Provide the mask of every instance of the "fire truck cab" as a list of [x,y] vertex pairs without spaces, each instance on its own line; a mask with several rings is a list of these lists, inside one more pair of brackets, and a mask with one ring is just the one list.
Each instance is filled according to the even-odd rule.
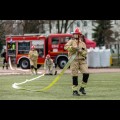
[[55,64],[59,66],[59,68],[61,68],[62,69],[68,61],[68,52],[64,50],[64,46],[67,42],[67,41],[71,39],[72,35],[70,34],[52,34],[50,35],[49,35],[47,39],[48,39],[47,42],[48,40],[47,46],[48,44],[48,51],[47,49],[48,53],[49,55],[50,53],[51,58],[54,60]]
[[64,67],[68,60],[67,53],[68,52],[64,50],[64,46],[67,41],[73,36],[70,34],[51,34],[47,36],[46,35],[34,34],[26,34],[22,35],[10,35],[6,36],[6,46],[7,50],[6,54],[7,60],[10,57],[13,63],[17,64],[17,66],[22,68],[23,69],[29,69],[30,67],[30,61],[28,57],[28,54],[32,45],[34,45],[39,54],[38,61],[38,67],[39,67],[44,64],[45,58],[47,54],[50,54],[51,58],[54,60],[55,64],[59,66],[62,69]]

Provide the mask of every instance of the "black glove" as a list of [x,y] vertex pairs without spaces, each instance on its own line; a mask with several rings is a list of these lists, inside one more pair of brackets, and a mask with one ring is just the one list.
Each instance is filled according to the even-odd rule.
[[82,48],[82,50],[85,50],[85,48]]

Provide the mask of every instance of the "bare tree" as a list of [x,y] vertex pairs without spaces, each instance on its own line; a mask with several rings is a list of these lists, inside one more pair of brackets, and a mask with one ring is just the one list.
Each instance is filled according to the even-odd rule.
[[57,29],[58,33],[66,33],[67,31],[76,20],[57,20]]
[[24,24],[23,25],[23,33],[39,33],[39,20],[23,20]]
[[0,20],[0,52],[2,50],[2,46],[5,45],[5,32],[2,20]]
[[68,32],[67,31],[68,24],[69,20],[65,20],[65,24],[64,33]]
[[4,28],[5,30],[5,34],[8,35],[13,33],[13,25],[14,21],[12,20],[5,20],[3,23]]
[[60,31],[60,20],[57,20],[57,25],[58,33],[62,33]]
[[67,31],[76,20],[72,20],[68,26],[67,27],[66,31]]

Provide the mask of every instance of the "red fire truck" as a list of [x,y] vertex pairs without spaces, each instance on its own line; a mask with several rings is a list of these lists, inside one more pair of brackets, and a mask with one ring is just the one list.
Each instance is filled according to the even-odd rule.
[[51,34],[47,36],[46,35],[34,34],[25,34],[23,35],[16,35],[6,36],[6,49],[7,47],[6,58],[11,57],[12,62],[16,64],[18,65],[16,66],[23,68],[21,69],[26,69],[30,68],[30,62],[28,56],[28,54],[32,45],[34,45],[36,48],[39,54],[38,61],[38,67],[39,67],[44,64],[44,61],[47,54],[50,54],[51,57],[54,61],[56,65],[57,65],[62,69],[64,67],[68,60],[68,56],[67,51],[64,50],[64,46],[67,42],[72,36],[72,34]]
[[34,45],[36,48],[39,54],[38,61],[38,67],[40,67],[43,63],[44,65],[44,61],[47,54],[50,54],[51,58],[54,60],[55,64],[62,68],[64,67],[68,60],[67,55],[67,51],[64,50],[64,47],[65,43],[73,36],[70,34],[51,34],[47,36],[38,34],[27,34],[23,35],[16,35],[6,36],[6,46],[7,50],[6,54],[7,58],[10,56],[13,63],[17,64],[17,66],[23,68],[21,69],[26,69],[30,68],[30,62],[28,56],[28,54],[32,45]]

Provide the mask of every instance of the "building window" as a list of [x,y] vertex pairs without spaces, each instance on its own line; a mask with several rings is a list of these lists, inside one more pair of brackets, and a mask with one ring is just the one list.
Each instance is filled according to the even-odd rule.
[[56,24],[56,29],[58,29],[58,24]]
[[117,20],[114,20],[114,23],[117,24]]
[[73,32],[73,23],[70,28],[70,32]]
[[84,26],[87,26],[87,21],[84,21]]
[[89,34],[85,33],[85,37],[89,36],[87,35]]
[[77,21],[77,27],[80,27],[80,23],[81,22]]
[[93,34],[95,33],[92,33],[92,37],[93,39],[95,35]]
[[112,49],[112,45],[110,43],[110,49]]
[[95,26],[95,20],[92,20],[92,26]]

